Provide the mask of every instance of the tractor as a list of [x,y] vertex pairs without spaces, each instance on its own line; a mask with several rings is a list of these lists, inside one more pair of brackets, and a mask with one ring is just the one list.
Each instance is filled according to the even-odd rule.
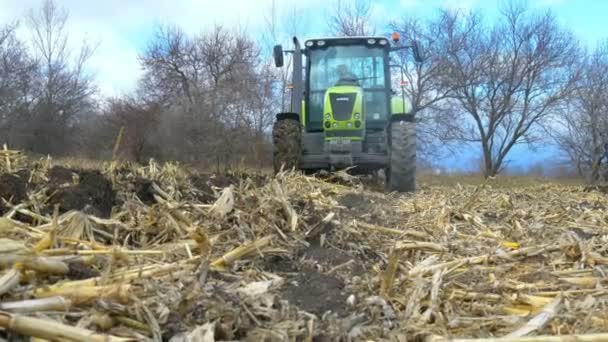
[[[325,170],[332,172],[339,169],[346,169],[369,174],[383,170],[385,174],[385,186],[388,191],[411,192],[416,189],[416,140],[415,113],[407,108],[404,90],[404,70],[400,65],[391,65],[391,52],[409,48],[416,62],[421,64],[422,58],[419,45],[415,40],[409,45],[399,45],[399,35],[394,33],[390,42],[386,37],[338,37],[309,39],[301,46],[297,37],[293,38],[293,50],[283,50],[282,45],[275,45],[273,51],[275,65],[279,68],[284,66],[284,55],[292,53],[292,73],[290,111],[278,113],[273,128],[273,161],[275,173],[288,169],[300,170],[307,173]],[[401,75],[401,95],[393,90],[393,76],[391,70],[399,68]]]

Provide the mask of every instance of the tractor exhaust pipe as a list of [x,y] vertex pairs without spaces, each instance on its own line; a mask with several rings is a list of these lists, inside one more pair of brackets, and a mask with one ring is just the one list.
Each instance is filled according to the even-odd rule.
[[301,117],[302,113],[301,112],[303,92],[302,67],[302,53],[300,45],[297,37],[293,37],[294,48],[293,57],[293,64],[292,85],[291,108],[291,113],[297,113]]

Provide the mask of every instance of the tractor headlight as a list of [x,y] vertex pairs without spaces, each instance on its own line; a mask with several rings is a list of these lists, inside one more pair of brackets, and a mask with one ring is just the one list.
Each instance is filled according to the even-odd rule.
[[368,44],[375,44],[376,42],[376,40],[374,39],[368,39]]
[[352,128],[353,125],[352,122],[348,122],[347,125],[348,128]]
[[355,127],[357,128],[361,127],[362,124],[361,121],[355,121]]
[[359,120],[361,118],[361,114],[359,113],[355,113],[354,116],[355,119]]
[[331,127],[331,123],[328,121],[327,120],[324,124],[325,128],[329,128],[328,129]]
[[379,40],[379,44],[382,45],[387,45],[387,41],[383,39],[381,40]]
[[328,113],[325,114],[325,119],[328,120],[331,118],[331,115]]
[[312,47],[314,43],[313,41],[307,41],[306,44],[307,47]]
[[337,128],[338,126],[338,124],[334,122],[333,124],[333,128]]
[[317,41],[317,45],[319,46],[323,46],[325,45],[325,41],[321,40],[319,41]]

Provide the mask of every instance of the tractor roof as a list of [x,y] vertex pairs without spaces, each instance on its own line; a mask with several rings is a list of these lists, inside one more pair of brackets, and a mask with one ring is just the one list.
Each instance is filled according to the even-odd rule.
[[306,41],[313,40],[324,40],[328,41],[341,40],[356,40],[377,39],[387,39],[386,37],[380,36],[345,36],[343,37],[316,37],[307,39]]
[[378,42],[382,40],[387,42],[381,45],[388,46],[389,41],[386,37],[380,36],[350,36],[346,37],[319,37],[307,39],[305,42],[305,46],[309,48],[314,46],[318,46],[316,42],[323,42],[328,45],[332,45],[337,44],[339,45],[344,44],[357,44],[364,43],[372,39]]

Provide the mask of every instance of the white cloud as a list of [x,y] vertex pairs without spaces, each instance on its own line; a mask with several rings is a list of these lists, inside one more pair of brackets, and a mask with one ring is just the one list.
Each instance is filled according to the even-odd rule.
[[[85,35],[92,41],[98,41],[100,45],[91,61],[91,68],[97,73],[97,84],[105,95],[118,95],[133,89],[141,72],[137,60],[138,49],[144,46],[158,24],[178,25],[190,34],[195,34],[216,24],[245,29],[257,37],[265,29],[264,18],[273,0],[236,0],[226,1],[204,0],[110,0],[94,1],[67,0],[55,0],[57,5],[67,9],[70,15],[68,25],[71,41],[70,46],[74,49],[78,47]],[[23,25],[25,15],[30,8],[37,8],[42,4],[42,0],[0,0],[0,24],[19,19]],[[313,0],[302,3],[296,0],[282,1],[275,0],[278,15],[296,8],[298,13],[309,14],[308,18],[314,18],[315,11],[309,10],[328,2],[321,0]],[[26,28],[22,25],[19,33],[22,38],[29,38]],[[302,18],[303,25],[313,21]],[[277,21],[282,24],[286,21],[280,16]]]

